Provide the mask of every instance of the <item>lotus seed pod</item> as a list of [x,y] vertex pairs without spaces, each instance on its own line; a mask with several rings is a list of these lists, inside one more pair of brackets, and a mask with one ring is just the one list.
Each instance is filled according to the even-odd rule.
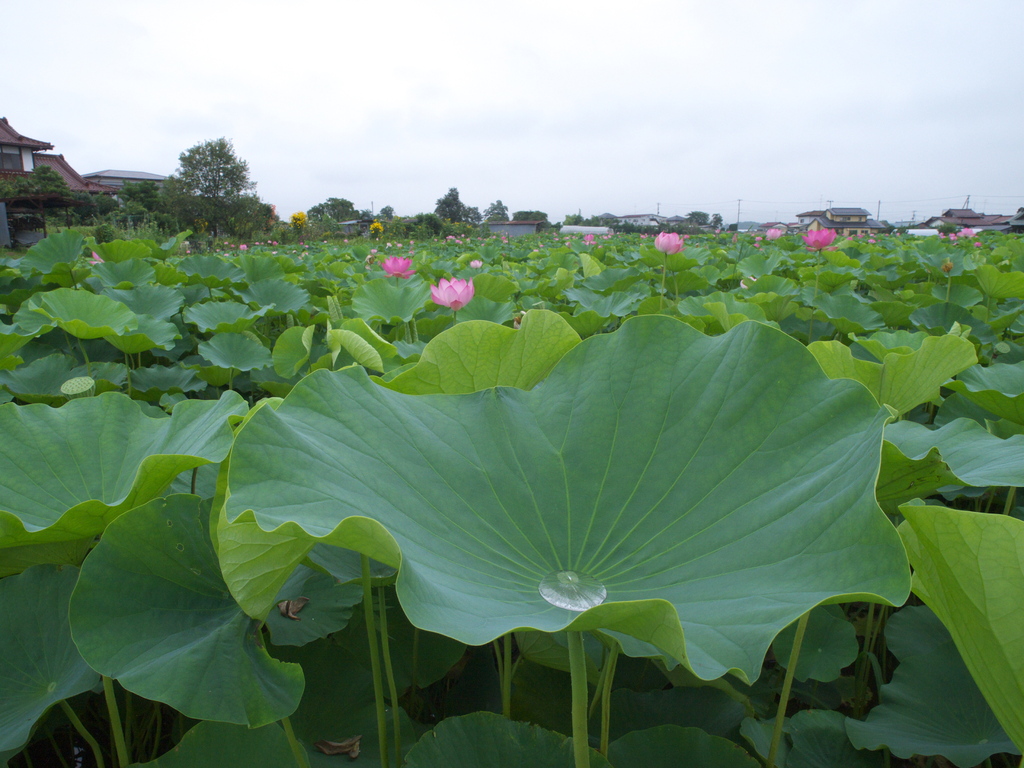
[[70,399],[85,397],[89,397],[95,395],[95,380],[88,376],[82,376],[69,379],[62,384],[60,389],[63,394]]

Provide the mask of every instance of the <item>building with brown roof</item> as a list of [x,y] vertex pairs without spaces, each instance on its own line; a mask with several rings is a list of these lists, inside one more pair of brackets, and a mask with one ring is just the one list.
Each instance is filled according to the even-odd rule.
[[0,178],[28,177],[37,166],[44,165],[51,167],[64,179],[72,192],[84,192],[92,194],[115,194],[118,190],[114,187],[87,180],[70,166],[63,155],[44,154],[43,150],[50,150],[54,148],[52,144],[24,136],[14,129],[4,116],[0,121]]
[[840,236],[855,236],[868,234],[885,229],[885,225],[871,219],[868,211],[862,208],[829,208],[824,211],[823,215],[814,217],[808,224],[807,229],[811,231],[826,229],[833,230]]
[[944,224],[952,224],[963,228],[982,229],[994,229],[1005,230],[1011,217],[1003,215],[990,215],[975,212],[971,209],[947,209],[939,216],[935,216],[928,219],[921,226],[927,228],[937,228]]

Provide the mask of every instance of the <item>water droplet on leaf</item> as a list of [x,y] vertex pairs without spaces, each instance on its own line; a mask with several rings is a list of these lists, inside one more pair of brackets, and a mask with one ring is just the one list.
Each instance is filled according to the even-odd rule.
[[542,579],[539,588],[540,595],[552,605],[569,610],[580,612],[601,604],[607,598],[607,590],[600,582],[588,575],[569,570],[554,571]]

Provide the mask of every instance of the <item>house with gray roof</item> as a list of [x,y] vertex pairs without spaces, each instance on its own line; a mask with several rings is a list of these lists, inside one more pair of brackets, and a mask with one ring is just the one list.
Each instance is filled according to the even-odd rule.
[[119,189],[123,187],[126,182],[137,183],[144,181],[153,181],[159,188],[167,177],[162,175],[139,171],[117,170],[108,169],[83,175],[85,179]]

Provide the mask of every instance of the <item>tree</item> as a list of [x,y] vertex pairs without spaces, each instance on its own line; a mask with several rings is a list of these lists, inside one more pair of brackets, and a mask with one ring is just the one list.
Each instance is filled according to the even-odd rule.
[[714,213],[711,218],[711,225],[717,229],[721,229],[723,225],[723,219],[720,213]]
[[390,222],[394,217],[395,213],[393,207],[388,205],[381,208],[379,212],[380,217]]
[[477,207],[464,206],[463,215],[463,221],[470,224],[477,225],[482,224],[483,218]]
[[307,212],[308,218],[315,221],[321,221],[328,218],[336,222],[353,220],[360,217],[352,202],[346,199],[332,197],[321,203],[313,206]]
[[548,215],[544,212],[541,211],[528,210],[514,212],[511,221],[540,221],[548,224]]
[[563,225],[583,225],[585,220],[580,213],[575,214],[569,214],[565,216],[563,221]]
[[456,187],[451,187],[447,193],[436,201],[436,207],[434,213],[440,217],[456,223],[463,222],[465,218],[466,209],[459,197],[459,193]]
[[706,225],[710,222],[710,217],[708,213],[701,211],[692,211],[684,217],[690,222],[697,225]]
[[248,164],[236,156],[231,142],[223,137],[196,145],[179,155],[179,169],[165,181],[164,191],[174,210],[185,219],[206,221],[215,237],[221,228],[228,228],[232,217],[236,220],[253,206],[251,193],[257,185],[249,179]]
[[508,221],[509,215],[507,206],[499,199],[485,209],[483,216],[486,221]]
[[61,175],[52,167],[45,165],[37,165],[30,176],[21,176],[5,179],[0,177],[0,197],[30,196],[56,194],[66,197],[70,196],[70,189]]
[[129,213],[142,212],[155,212],[160,208],[162,201],[159,187],[151,180],[144,180],[136,183],[126,181],[118,195],[125,203]]

